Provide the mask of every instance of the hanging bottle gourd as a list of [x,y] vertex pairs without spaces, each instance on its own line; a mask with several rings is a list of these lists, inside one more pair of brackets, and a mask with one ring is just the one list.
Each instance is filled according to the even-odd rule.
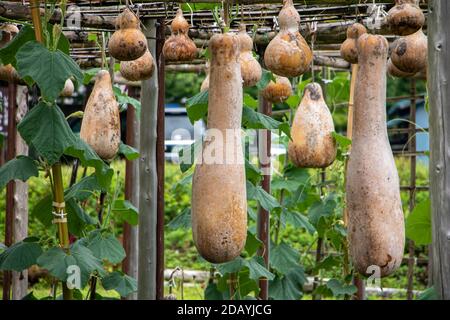
[[197,49],[195,43],[190,39],[188,35],[189,29],[189,24],[184,17],[181,9],[178,9],[176,16],[172,22],[171,26],[172,32],[171,36],[166,40],[164,44],[163,51],[164,56],[167,61],[191,61],[197,57]]
[[426,68],[428,59],[427,57],[428,49],[426,36],[421,29],[418,31],[408,36],[402,37],[396,40],[393,45],[394,48],[391,54],[391,61],[400,71],[408,73],[417,73],[424,70]]
[[120,61],[128,61],[135,60],[142,56],[147,51],[147,41],[145,36],[140,29],[140,21],[130,9],[125,8],[123,12],[117,17],[116,24],[117,29],[110,38],[108,46],[109,54],[116,59]]
[[262,69],[259,63],[255,58],[252,51],[253,47],[253,42],[250,36],[247,34],[246,29],[244,24],[240,24],[240,30],[238,34],[240,46],[240,54],[239,59],[241,67],[241,71],[243,82],[244,87],[250,87],[256,85],[261,78],[262,74]]
[[241,139],[241,118],[243,102],[243,91],[239,60],[239,41],[236,35],[226,33],[214,35],[210,40],[209,45],[211,56],[210,79],[209,91],[207,131],[200,159],[195,168],[192,187],[192,226],[194,242],[200,254],[208,261],[214,263],[221,263],[232,260],[240,254],[245,244],[247,233],[247,209],[245,169]]
[[114,158],[118,151],[120,142],[120,121],[119,108],[113,91],[109,71],[102,70],[97,73],[95,83],[86,105],[81,126],[80,135],[81,139],[91,146],[101,159],[108,160]]
[[416,32],[424,26],[425,20],[424,14],[418,5],[419,0],[395,0],[395,6],[389,10],[387,18],[388,25],[389,25],[391,30],[394,34],[402,36],[406,36],[412,34]]
[[[0,48],[5,46],[19,33],[19,29],[13,24],[5,24],[0,27],[1,37],[0,44]],[[10,64],[4,65],[0,63],[0,79],[13,83],[19,82],[20,78],[15,68]]]
[[404,229],[404,218],[400,196],[399,178],[388,138],[386,120],[386,63],[388,52],[388,42],[383,36],[365,34],[358,39],[358,52],[359,70],[356,83],[354,105],[354,117],[351,153],[349,159],[346,180],[346,201],[348,217],[348,233],[351,257],[356,270],[363,275],[368,275],[378,271],[382,277],[390,274],[400,266],[403,257],[405,236]]
[[274,73],[281,76],[288,77],[294,77],[299,76],[308,70],[312,61],[313,57],[311,50],[299,31],[300,20],[300,16],[294,6],[292,0],[284,0],[282,9],[279,14],[278,18],[280,29],[279,33],[271,40],[266,49],[264,56],[266,67]]
[[390,58],[387,63],[387,72],[390,76],[400,78],[409,78],[415,76],[415,73],[409,73],[399,70],[392,62]]
[[139,81],[149,79],[152,75],[154,71],[154,61],[152,56],[148,48],[145,53],[139,58],[135,60],[131,61],[122,61],[120,64],[120,72],[124,78],[130,81]]
[[275,75],[275,82],[271,80],[267,86],[261,91],[262,96],[267,100],[272,103],[281,103],[287,100],[293,93],[291,84],[288,78]]
[[367,29],[360,23],[356,23],[352,25],[347,29],[347,38],[342,44],[340,49],[341,57],[345,60],[352,64],[358,64],[357,40],[361,35],[367,33]]
[[289,141],[288,150],[289,159],[298,167],[307,168],[324,168],[332,164],[336,158],[337,150],[335,139],[332,134],[335,130],[333,120],[329,109],[324,100],[321,86],[317,83],[311,83],[306,86],[303,98],[296,112],[293,122],[291,131],[292,141]]
[[74,85],[71,79],[70,78],[66,80],[65,85],[62,91],[61,90],[60,96],[65,97],[70,97],[73,95],[74,91]]
[[210,65],[209,60],[207,60],[205,66],[205,72],[206,76],[201,85],[200,91],[203,92],[203,91],[207,91],[209,88],[209,75]]

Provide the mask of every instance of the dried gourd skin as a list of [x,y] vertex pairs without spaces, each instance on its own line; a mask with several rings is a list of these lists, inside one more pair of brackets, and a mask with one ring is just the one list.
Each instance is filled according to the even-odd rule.
[[153,75],[154,69],[154,59],[148,49],[144,54],[144,55],[137,59],[132,61],[122,61],[120,64],[120,72],[124,78],[130,81],[140,81],[148,79]]
[[415,33],[408,36],[402,37],[396,40],[393,45],[394,49],[393,49],[390,57],[393,64],[401,71],[407,73],[417,73],[426,69],[428,60],[428,42],[426,36],[421,29]]
[[166,40],[164,44],[163,51],[164,56],[167,61],[190,61],[194,60],[197,56],[197,48],[194,42],[190,39],[188,35],[189,27],[188,23],[184,17],[181,9],[179,9],[171,25],[172,29],[172,33],[170,37]]
[[275,75],[275,82],[271,80],[267,86],[261,91],[262,96],[268,101],[272,103],[281,103],[287,100],[293,93],[291,84],[288,78],[282,77]]
[[255,58],[252,51],[253,47],[253,42],[250,36],[246,32],[245,25],[241,25],[238,35],[240,46],[240,54],[239,59],[241,67],[241,73],[244,87],[250,87],[256,85],[262,76],[262,69],[259,63]]
[[387,18],[387,22],[390,28],[394,34],[402,36],[407,36],[416,32],[424,26],[425,22],[425,17],[422,11],[418,5],[418,0],[395,0],[395,6],[389,10]]
[[361,24],[355,23],[347,29],[347,38],[341,46],[340,51],[341,57],[348,62],[352,64],[356,64],[358,63],[357,40],[361,35],[367,33],[367,29]]

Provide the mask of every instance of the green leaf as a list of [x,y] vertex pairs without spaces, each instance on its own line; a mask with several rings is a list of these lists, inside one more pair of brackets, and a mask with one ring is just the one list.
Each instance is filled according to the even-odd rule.
[[270,261],[271,267],[283,274],[287,274],[291,269],[298,267],[300,258],[300,254],[294,249],[284,242],[283,241],[278,245],[272,246],[270,251]]
[[0,167],[0,189],[6,186],[9,181],[16,179],[24,181],[28,180],[29,178],[33,176],[37,177],[39,175],[38,168],[35,163],[33,159],[27,156],[20,155],[15,158],[7,162],[7,163]]
[[313,225],[309,222],[308,218],[306,217],[302,214],[297,212],[289,211],[284,208],[283,209],[281,215],[281,219],[286,222],[292,225],[295,229],[303,228],[309,233],[312,235],[316,230]]
[[292,95],[284,102],[287,103],[290,108],[293,109],[297,108],[299,105],[301,100],[300,96],[296,95]]
[[245,159],[245,163],[246,177],[250,182],[254,184],[258,184],[260,181],[262,177],[262,171],[247,159]]
[[77,136],[74,135],[74,142],[66,149],[64,151],[65,154],[80,159],[82,165],[95,168],[95,173],[99,184],[103,189],[107,189],[110,185],[114,170],[111,168],[100,158],[98,156],[92,148],[81,139]]
[[244,105],[245,105],[253,109],[257,109],[259,105],[258,100],[252,97],[250,94],[246,93],[244,95],[243,101]]
[[191,123],[193,124],[198,120],[202,119],[207,113],[208,107],[208,90],[204,91],[202,91],[196,95],[190,98],[186,101],[186,110]]
[[427,245],[431,244],[432,240],[431,212],[431,204],[430,199],[426,199],[426,200],[418,204],[414,209],[408,216],[406,220],[406,237],[414,241],[416,245]]
[[251,183],[252,182],[247,181],[247,199],[250,200],[254,199],[258,201],[262,207],[268,211],[270,211],[276,208],[280,207],[280,205],[278,201],[271,195],[266,192],[261,186],[256,186]]
[[114,85],[113,86],[113,91],[115,95],[117,101],[121,109],[126,109],[128,105],[132,105],[135,108],[136,112],[136,116],[139,120],[140,116],[141,110],[141,105],[140,101],[132,97],[128,96],[128,94],[122,92],[120,88]]
[[92,68],[83,71],[83,84],[85,85],[89,84],[92,79],[93,78],[94,78],[101,69],[102,68]]
[[41,199],[38,203],[34,205],[33,209],[31,211],[31,216],[37,218],[45,227],[49,227],[52,226],[53,215],[52,214],[52,195],[50,194]]
[[316,273],[320,270],[328,271],[334,269],[332,268],[338,267],[341,265],[341,261],[338,257],[331,255],[329,255],[317,264],[314,268],[314,272],[316,272]]
[[131,225],[135,226],[138,225],[139,213],[138,209],[130,202],[127,200],[115,200],[112,209],[113,213],[118,214],[119,218],[121,221],[125,221]]
[[439,297],[439,296],[434,287],[429,287],[421,293],[417,299],[418,300],[440,300]]
[[326,285],[332,292],[334,296],[346,295],[350,295],[354,294],[357,290],[356,286],[354,285],[349,285],[345,284],[341,281],[336,279],[330,279],[327,283]]
[[18,126],[18,131],[27,144],[34,147],[38,153],[48,161],[50,165],[58,161],[65,150],[73,144],[75,140],[75,136],[67,122],[63,113],[59,107],[55,104],[49,105],[43,102],[40,102],[28,112]]
[[120,297],[125,297],[132,293],[137,291],[137,281],[133,278],[119,271],[114,272],[109,274],[102,279],[102,284],[105,290],[114,290],[118,292],[122,296]]
[[86,244],[87,248],[90,249],[94,256],[102,260],[107,260],[112,263],[115,264],[119,263],[125,258],[126,254],[121,244],[114,235],[103,232],[100,230],[94,230],[89,233]]
[[347,137],[342,135],[335,132],[332,132],[332,135],[333,137],[341,148],[345,150],[349,147],[352,143],[351,139],[347,138]]
[[317,226],[321,218],[329,216],[333,214],[337,204],[336,201],[332,200],[333,199],[326,198],[326,199],[318,201],[312,204],[313,205],[309,208],[308,213],[309,221],[315,226]]
[[192,227],[191,222],[191,208],[187,208],[182,211],[182,213],[177,216],[171,221],[167,224],[167,228],[171,230],[182,229],[189,229]]
[[264,261],[262,257],[260,256],[255,256],[248,260],[244,260],[244,265],[248,267],[250,273],[249,277],[254,280],[258,280],[260,278],[266,278],[269,280],[273,280],[275,275],[271,273],[264,265]]
[[0,132],[0,148],[3,148],[5,139],[5,134]]
[[249,256],[253,256],[256,253],[258,249],[262,247],[263,243],[252,233],[253,232],[247,231],[247,236],[245,246],[245,250]]
[[35,39],[35,35],[34,30],[31,26],[25,26],[20,29],[18,34],[4,47],[0,49],[0,60],[3,65],[11,64],[16,68],[16,54],[21,47],[27,42]]
[[302,294],[303,286],[307,281],[302,267],[298,266],[297,268],[293,269],[283,276],[277,276],[274,280],[269,283],[269,296],[276,300],[297,300],[301,298]]
[[201,138],[190,145],[183,148],[179,151],[180,165],[180,169],[183,173],[189,170],[193,165],[200,151],[201,151],[202,142]]
[[17,63],[17,71],[22,78],[31,77],[37,84],[41,90],[41,95],[51,102],[57,98],[64,87],[66,80],[73,76],[77,82],[81,83],[83,79],[83,75],[78,65],[67,55],[60,50],[54,51],[50,51],[41,44],[34,41],[29,41],[20,48],[16,55]]
[[204,292],[204,299],[207,300],[224,300],[224,296],[222,292],[218,290],[217,284],[213,282],[209,282]]
[[265,69],[262,69],[262,76],[261,78],[256,85],[256,88],[257,86],[258,90],[262,90],[268,85],[271,80],[274,81],[275,81],[274,76],[271,72]]
[[132,160],[138,159],[140,155],[138,150],[133,147],[132,147],[121,142],[119,146],[119,154],[120,154],[124,155],[126,159],[131,161]]
[[73,198],[79,201],[83,201],[86,200],[93,195],[94,191],[101,191],[102,189],[97,180],[97,178],[94,174],[83,178],[76,183],[70,188],[66,189],[64,197],[66,201]]
[[275,130],[279,130],[285,133],[289,138],[291,137],[290,132],[290,128],[289,124],[277,121],[271,117],[256,111],[249,107],[244,105],[243,107],[242,122],[244,127],[248,129],[262,129]]
[[34,238],[27,238],[22,241],[15,243],[0,254],[0,270],[13,270],[19,272],[28,268],[36,263],[37,259],[42,253],[42,249],[38,242],[38,239]]
[[78,241],[70,246],[70,254],[66,253],[61,247],[54,247],[43,253],[37,260],[38,265],[45,269],[47,269],[51,275],[62,281],[66,281],[68,276],[67,269],[70,266],[75,265],[80,268],[81,275],[81,284],[83,288],[87,283],[91,274],[96,270],[100,275],[104,275],[105,273],[101,264],[101,260],[95,257],[91,251]]
[[77,202],[73,197],[66,202],[66,207],[68,223],[69,231],[70,233],[80,237],[83,236],[83,231],[87,225],[93,225],[97,224],[97,220],[88,215],[84,210]]
[[239,272],[244,265],[245,260],[241,257],[240,256],[229,262],[219,264],[215,264],[216,269],[217,267],[218,272],[224,275],[228,273],[232,273]]

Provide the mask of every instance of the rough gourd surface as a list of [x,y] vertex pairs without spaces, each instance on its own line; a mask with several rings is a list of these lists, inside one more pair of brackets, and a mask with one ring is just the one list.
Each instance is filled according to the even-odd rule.
[[172,22],[171,26],[172,28],[172,33],[170,37],[166,40],[164,44],[163,51],[164,56],[167,61],[191,61],[197,57],[197,48],[194,42],[190,39],[188,35],[189,29],[189,25],[185,18],[184,18],[182,10],[178,9],[176,16]]
[[308,70],[313,59],[313,55],[311,50],[299,31],[300,17],[291,0],[283,0],[284,5],[279,14],[278,19],[280,27],[280,32],[271,40],[266,49],[264,56],[264,60],[266,65],[269,70],[278,75],[285,77],[293,77],[300,76]]
[[[5,24],[0,27],[0,48],[5,46],[19,33],[19,29],[15,25],[11,24]],[[6,65],[0,64],[0,79],[5,80],[11,83],[16,83],[20,81],[20,77],[15,68],[10,64]]]
[[381,276],[387,276],[399,267],[403,257],[405,236],[404,229],[404,218],[400,196],[398,175],[388,138],[386,122],[386,61],[388,53],[388,43],[385,37],[365,34],[361,36],[358,41],[359,63],[360,69],[358,73],[355,90],[354,109],[354,122],[351,153],[348,164],[346,181],[346,200],[348,216],[348,233],[351,257],[356,270],[363,275],[373,274],[373,270],[368,272],[369,266],[379,267]]
[[409,35],[417,31],[422,28],[425,22],[425,18],[422,11],[418,5],[418,0],[395,0],[395,6],[388,11],[387,21],[390,28],[396,35],[405,36]]
[[111,79],[109,72],[105,70],[102,70],[97,73],[95,84],[87,102],[84,112],[80,133],[80,137],[93,148],[93,149],[102,159],[107,160],[114,158],[118,151],[120,142],[120,118],[118,104],[112,89]]
[[427,62],[428,44],[426,35],[423,32],[421,28],[420,30],[415,33],[405,37],[402,37],[396,40],[393,45],[394,48],[391,54],[391,60],[394,65],[401,71],[408,73],[416,73],[425,70],[427,66]]
[[122,61],[120,64],[120,71],[123,77],[128,80],[133,81],[139,81],[149,79],[152,75],[154,71],[154,60],[149,50],[147,49],[143,56],[135,60],[131,61]]
[[367,29],[361,24],[355,23],[347,29],[347,38],[342,44],[340,49],[341,57],[350,63],[354,64],[358,63],[357,40],[361,35],[367,33]]
[[390,76],[400,78],[410,78],[415,76],[417,74],[413,73],[409,73],[399,70],[392,62],[390,58],[387,63],[387,72]]
[[241,67],[241,73],[244,87],[250,87],[256,85],[262,76],[262,69],[258,61],[254,57],[252,52],[253,46],[253,42],[250,36],[246,32],[245,24],[240,26],[240,31],[238,34],[240,45],[240,55],[239,59]]
[[297,167],[318,168],[324,168],[332,164],[336,157],[337,150],[336,143],[332,134],[335,131],[332,116],[323,98],[321,86],[317,83],[311,83],[305,89],[304,96],[296,112],[291,130],[292,141],[289,142],[288,150],[289,158]]
[[147,39],[140,29],[140,24],[139,20],[132,11],[127,8],[117,17],[116,25],[119,29],[114,32],[109,41],[108,46],[109,54],[116,59],[120,61],[128,61],[135,60],[142,56],[147,51]]
[[267,86],[261,91],[262,96],[267,100],[272,103],[280,103],[286,101],[293,93],[291,84],[288,78],[284,77],[276,76],[275,74],[275,82],[271,80]]
[[241,138],[241,119],[243,98],[242,80],[240,72],[239,55],[239,41],[236,35],[226,33],[212,36],[209,45],[211,56],[208,113],[208,127],[201,155],[195,168],[192,190],[192,223],[194,243],[202,257],[213,263],[220,263],[232,260],[240,254],[245,244],[247,232],[247,208],[245,171]]

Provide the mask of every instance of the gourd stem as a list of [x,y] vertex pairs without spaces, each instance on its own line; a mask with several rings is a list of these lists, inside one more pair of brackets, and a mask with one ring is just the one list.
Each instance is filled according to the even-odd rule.
[[[58,230],[58,234],[61,248],[62,247],[68,254],[70,245],[68,228],[64,205],[64,189],[63,185],[61,163],[56,163],[52,166],[53,184],[53,188],[54,212],[58,214],[58,219],[56,222]],[[36,40],[41,43],[43,42],[41,21],[39,7],[39,0],[31,0],[29,5],[31,12],[32,20],[34,27]],[[68,288],[66,283],[63,281],[63,300],[70,300],[73,298],[72,291]]]

